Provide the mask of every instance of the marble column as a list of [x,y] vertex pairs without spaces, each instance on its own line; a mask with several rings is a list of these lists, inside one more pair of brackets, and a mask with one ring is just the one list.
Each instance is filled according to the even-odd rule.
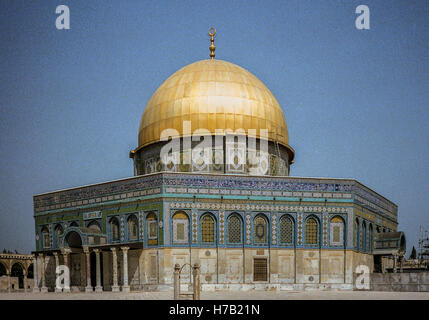
[[[55,260],[55,272],[57,272],[59,265],[59,261],[58,252],[53,252],[53,253]],[[57,286],[57,283],[55,283],[55,292],[62,292],[62,288]]]
[[196,263],[195,263],[193,267],[193,300],[200,300],[200,265]]
[[23,280],[24,292],[27,292],[27,271],[25,270],[23,270],[23,277],[24,275]]
[[120,290],[118,283],[118,273],[117,256],[117,252],[115,247],[113,247],[111,248],[112,254],[112,261],[113,275],[113,279],[112,292],[119,292]]
[[174,300],[179,300],[180,294],[180,266],[179,264],[175,264],[174,269]]
[[84,250],[86,257],[86,276],[87,284],[85,288],[85,292],[93,292],[93,288],[91,284],[91,271],[90,252],[87,248],[86,250]]
[[46,285],[45,266],[45,258],[44,254],[42,254],[40,255],[41,259],[41,271],[42,283],[41,292],[43,293],[47,293],[48,291],[48,287],[47,289]]
[[100,249],[94,249],[94,251],[96,255],[96,285],[95,292],[103,292],[103,288],[101,285],[101,277],[100,258]]
[[38,273],[37,262],[37,258],[35,255],[33,258],[33,282],[34,280],[33,288],[33,292],[40,292],[38,280]]
[[64,279],[64,284],[63,291],[64,293],[68,293],[72,290],[70,290],[71,282],[70,283],[71,276],[71,272],[69,262],[69,258],[71,250],[69,249],[65,249],[62,251],[63,257],[63,262],[65,267],[67,268],[68,272],[65,273],[65,275],[67,278],[68,279]]
[[11,290],[11,273],[9,270],[7,274],[8,278],[8,291],[10,294]]
[[129,292],[130,290],[130,288],[128,284],[128,253],[129,247],[121,247],[121,248],[123,255],[123,282],[122,291],[125,292]]

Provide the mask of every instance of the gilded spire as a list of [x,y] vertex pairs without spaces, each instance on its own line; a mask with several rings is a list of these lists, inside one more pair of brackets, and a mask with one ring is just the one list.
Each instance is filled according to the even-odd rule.
[[211,37],[210,42],[211,40],[211,44],[209,48],[210,50],[210,56],[211,60],[213,60],[215,56],[215,52],[214,54],[215,48],[214,41],[214,37],[216,33],[216,29],[213,27],[211,27],[209,31],[209,36]]

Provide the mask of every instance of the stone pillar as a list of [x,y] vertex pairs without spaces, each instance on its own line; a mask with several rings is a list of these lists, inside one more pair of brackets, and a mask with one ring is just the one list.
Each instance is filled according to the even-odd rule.
[[84,251],[86,258],[86,276],[87,284],[85,288],[85,292],[93,292],[93,288],[91,284],[91,276],[90,253],[89,249],[85,248]]
[[[53,254],[55,258],[55,271],[56,273],[59,266],[59,259],[58,254],[57,252],[53,252]],[[62,292],[62,288],[57,286],[57,283],[55,283],[55,292]]]
[[397,273],[397,255],[395,255],[397,254],[393,255],[393,273]]
[[43,293],[47,293],[48,291],[48,287],[47,289],[46,285],[45,266],[45,258],[44,254],[42,254],[40,255],[41,259],[41,271],[42,283],[41,292]]
[[129,292],[130,290],[130,288],[128,284],[128,253],[129,247],[121,247],[121,248],[123,255],[123,282],[122,291],[125,292]]
[[174,300],[179,300],[180,294],[180,266],[179,264],[175,264],[174,269]]
[[103,293],[103,288],[101,285],[101,278],[100,259],[100,249],[94,249],[94,251],[96,255],[96,285],[95,292],[101,293],[102,291]]
[[40,292],[38,280],[38,273],[37,262],[37,258],[35,255],[33,258],[33,278],[34,283],[33,288],[33,292]]
[[11,291],[11,271],[8,271],[7,275],[8,277],[8,293],[12,292]]
[[399,259],[400,269],[400,273],[403,273],[403,264],[404,256],[402,255],[399,257],[400,261]]
[[199,264],[195,263],[193,267],[193,300],[200,300],[200,268]]
[[63,259],[64,265],[68,270],[69,271],[65,273],[65,275],[67,278],[68,279],[64,279],[64,283],[63,292],[65,293],[69,293],[70,291],[70,287],[71,283],[70,282],[71,272],[69,264],[69,257],[71,250],[69,249],[64,249],[62,253],[63,255]]
[[120,290],[118,283],[118,275],[117,256],[117,252],[115,247],[113,247],[111,248],[112,254],[112,261],[113,275],[113,279],[112,292],[119,292]]
[[27,271],[25,270],[23,270],[23,274],[24,278],[23,277],[24,292],[27,292]]

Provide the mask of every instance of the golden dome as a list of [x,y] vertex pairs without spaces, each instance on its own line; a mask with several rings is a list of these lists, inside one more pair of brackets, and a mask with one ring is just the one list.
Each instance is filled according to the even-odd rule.
[[174,129],[183,137],[183,121],[191,121],[191,128],[192,132],[200,128],[207,129],[214,135],[216,129],[229,130],[244,129],[247,133],[249,129],[256,129],[256,134],[259,138],[260,129],[267,129],[269,140],[284,145],[290,154],[289,161],[293,161],[294,152],[288,143],[288,130],[283,112],[275,97],[265,85],[256,77],[246,70],[234,64],[222,60],[212,59],[198,61],[186,66],[173,74],[158,88],[149,101],[142,116],[139,129],[139,149],[150,144],[160,141],[161,132],[165,129]]

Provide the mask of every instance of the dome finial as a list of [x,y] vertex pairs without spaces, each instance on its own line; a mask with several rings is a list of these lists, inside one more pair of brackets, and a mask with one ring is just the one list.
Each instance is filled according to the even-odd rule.
[[211,40],[211,44],[209,48],[210,50],[210,56],[211,60],[213,60],[215,56],[214,50],[215,51],[214,41],[214,37],[216,33],[216,29],[213,27],[211,27],[209,31],[209,36],[211,37],[210,42]]

